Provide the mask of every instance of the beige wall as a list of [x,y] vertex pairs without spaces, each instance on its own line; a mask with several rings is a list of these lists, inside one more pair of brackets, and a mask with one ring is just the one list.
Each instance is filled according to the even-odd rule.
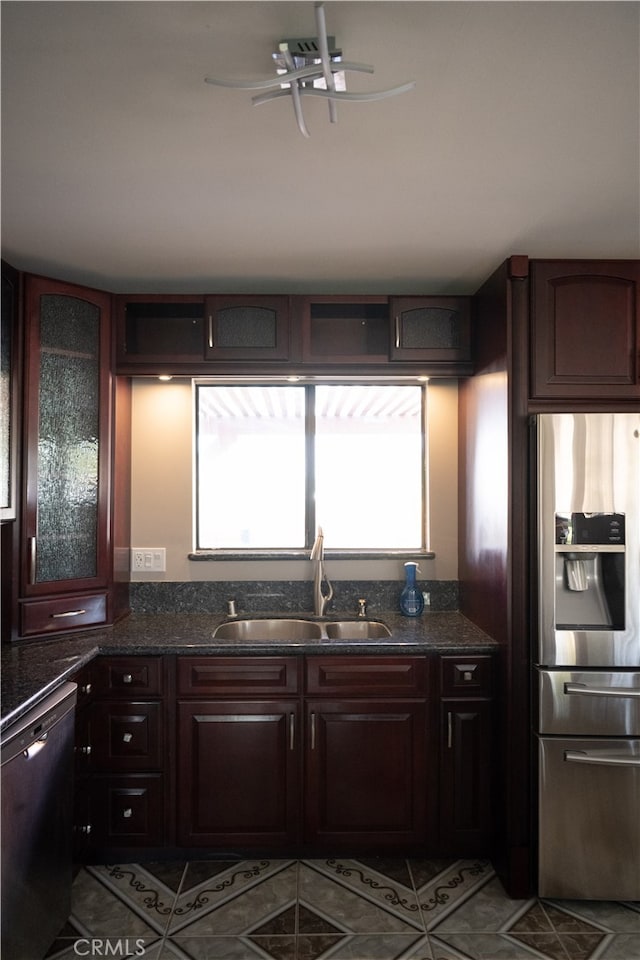
[[[166,547],[167,574],[132,574],[132,579],[180,581],[211,580],[297,580],[309,577],[310,563],[306,560],[193,562],[186,557],[193,547],[193,517],[192,389],[190,380],[175,379],[167,383],[154,379],[138,379],[133,382],[132,467],[132,547]],[[429,385],[429,453],[431,462],[429,500],[431,523],[431,548],[436,554],[434,559],[420,561],[421,579],[457,580],[457,382],[440,381]],[[326,565],[330,579],[403,579],[402,560],[329,560]],[[396,496],[403,496],[399,485]]]

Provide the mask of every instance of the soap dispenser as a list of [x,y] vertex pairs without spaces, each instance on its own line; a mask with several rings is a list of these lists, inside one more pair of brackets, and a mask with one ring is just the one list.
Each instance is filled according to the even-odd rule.
[[417,562],[407,562],[404,564],[405,570],[405,584],[400,595],[400,610],[403,615],[410,617],[417,617],[424,611],[424,598],[416,583],[416,574],[419,568]]

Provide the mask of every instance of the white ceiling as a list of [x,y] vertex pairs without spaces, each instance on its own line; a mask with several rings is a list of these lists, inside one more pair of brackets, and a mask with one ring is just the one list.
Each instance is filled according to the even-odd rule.
[[312,138],[299,135],[288,99],[253,107],[250,93],[204,84],[205,75],[256,79],[272,74],[271,53],[282,38],[315,35],[313,2],[27,2],[2,2],[3,257],[19,268],[123,292],[236,292],[469,293],[510,253],[541,257],[636,257],[640,255],[639,70],[639,3],[631,2],[326,2],[326,23],[348,59],[374,64],[375,75],[350,74],[349,90],[372,90],[415,79],[416,90],[381,102],[340,104],[337,125],[329,125],[327,103],[306,97],[303,107]]

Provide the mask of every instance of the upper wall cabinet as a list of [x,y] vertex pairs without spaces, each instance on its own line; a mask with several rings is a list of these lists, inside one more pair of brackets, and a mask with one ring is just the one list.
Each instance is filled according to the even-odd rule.
[[116,298],[116,318],[115,331],[117,368],[125,368],[134,372],[146,365],[151,365],[154,373],[170,372],[175,365],[201,362],[204,354],[204,297],[167,295],[163,296],[133,296]]
[[460,297],[432,297],[413,298],[405,297],[392,298],[390,304],[392,335],[390,355],[392,360],[467,363],[471,363],[470,322],[470,298]]
[[274,373],[343,371],[348,367],[388,373],[422,373],[446,377],[471,375],[469,297],[405,297],[328,295],[308,296],[245,295],[177,296],[120,296],[116,296],[116,373],[135,376],[169,374],[195,376],[216,373]]
[[317,296],[301,298],[302,357],[306,364],[378,364],[388,362],[388,340],[389,316],[388,301],[386,297]]
[[25,490],[22,519],[21,635],[33,635],[104,623],[108,618],[107,590],[111,569],[109,556],[110,430],[110,295],[38,277],[25,278],[26,351],[25,356]]
[[287,360],[289,356],[289,298],[285,296],[254,296],[237,295],[233,296],[210,296],[205,301],[206,331],[205,355],[208,360]]
[[530,264],[531,292],[531,398],[543,400],[591,400],[640,399],[640,265],[638,261],[536,260]]

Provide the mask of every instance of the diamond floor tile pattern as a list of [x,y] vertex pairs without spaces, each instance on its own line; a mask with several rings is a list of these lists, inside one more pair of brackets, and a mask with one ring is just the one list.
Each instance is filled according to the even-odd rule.
[[92,955],[143,958],[147,960],[532,960],[640,960],[640,903],[508,899],[490,863],[483,860],[415,860],[372,858],[358,860],[333,858],[320,860],[285,860],[205,861],[87,866],[80,871],[74,881],[72,915],[48,954],[48,960],[76,960],[92,941]]

